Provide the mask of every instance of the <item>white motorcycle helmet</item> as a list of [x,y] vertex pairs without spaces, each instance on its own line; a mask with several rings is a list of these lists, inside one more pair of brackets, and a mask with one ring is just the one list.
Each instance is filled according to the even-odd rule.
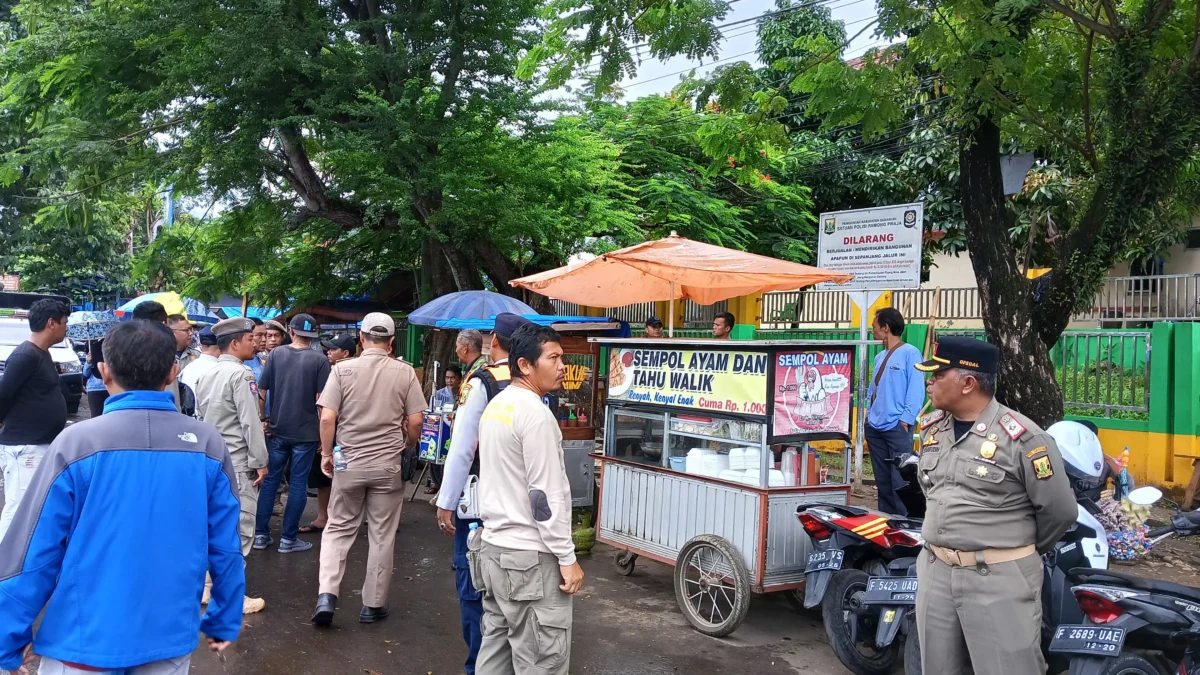
[[1055,441],[1064,462],[1069,481],[1077,494],[1098,500],[1103,481],[1105,461],[1101,445],[1096,434],[1084,425],[1073,421],[1061,421],[1050,426],[1047,432]]

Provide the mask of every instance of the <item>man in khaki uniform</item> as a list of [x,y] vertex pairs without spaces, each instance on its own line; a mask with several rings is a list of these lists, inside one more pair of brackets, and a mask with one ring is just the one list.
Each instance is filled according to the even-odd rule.
[[915,367],[931,374],[926,390],[936,411],[920,419],[923,429],[919,476],[929,504],[922,532],[926,545],[919,558],[916,618],[925,675],[955,675],[973,670],[978,675],[1007,673],[1042,674],[1046,668],[1041,649],[1041,590],[1044,568],[1039,554],[1050,549],[1076,519],[1077,509],[1060,454],[1052,438],[1028,418],[998,403],[994,397],[999,350],[991,344],[968,338],[943,338],[937,343],[933,358]]
[[[221,353],[216,363],[197,379],[195,391],[197,416],[219,430],[229,450],[238,484],[240,507],[239,527],[243,557],[249,554],[253,542],[259,487],[268,472],[268,454],[259,413],[257,384],[252,372],[243,362],[254,355],[252,333],[255,324],[248,319],[239,317],[218,322],[212,329]],[[245,613],[259,612],[266,605],[262,599],[246,597],[244,603]]]
[[[350,548],[365,517],[369,541],[366,578],[362,592],[363,607],[358,618],[363,623],[372,623],[388,616],[387,598],[393,567],[394,542],[404,496],[404,482],[401,477],[402,452],[418,442],[426,403],[412,366],[392,356],[395,328],[393,318],[383,313],[370,313],[362,320],[360,336],[363,349],[359,357],[338,362],[332,369],[319,399],[322,471],[333,479],[328,521],[323,532],[320,554],[319,597],[312,621],[316,626],[328,626],[332,620]],[[335,470],[334,454],[335,440],[346,461],[345,470]]]

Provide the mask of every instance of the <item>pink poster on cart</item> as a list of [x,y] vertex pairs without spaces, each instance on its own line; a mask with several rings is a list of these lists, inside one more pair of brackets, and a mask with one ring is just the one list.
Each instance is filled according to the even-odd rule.
[[848,349],[810,350],[778,353],[775,360],[773,436],[784,436],[811,433],[850,433],[850,425],[853,389],[852,383],[853,351]]

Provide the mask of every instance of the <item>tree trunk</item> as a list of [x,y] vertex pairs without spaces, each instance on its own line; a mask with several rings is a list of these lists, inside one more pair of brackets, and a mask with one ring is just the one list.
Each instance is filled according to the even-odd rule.
[[[454,333],[450,331],[427,329],[422,347],[422,362],[425,374],[423,388],[426,398],[431,395],[436,384],[432,376],[433,370],[432,363],[437,362],[441,364],[439,370],[443,369],[450,363],[454,345]],[[446,257],[443,252],[442,244],[429,235],[421,249],[429,254],[421,260],[423,269],[427,267],[431,294],[435,298],[459,290],[456,286]]]
[[973,130],[963,138],[960,156],[962,201],[967,241],[979,289],[983,319],[989,341],[1001,351],[998,399],[1044,426],[1062,418],[1063,402],[1061,391],[1055,382],[1053,365],[1049,357],[1049,344],[1042,341],[1034,325],[1032,285],[1021,271],[1008,239],[1010,220],[1004,200],[1000,160],[1000,129],[993,121],[983,118]]

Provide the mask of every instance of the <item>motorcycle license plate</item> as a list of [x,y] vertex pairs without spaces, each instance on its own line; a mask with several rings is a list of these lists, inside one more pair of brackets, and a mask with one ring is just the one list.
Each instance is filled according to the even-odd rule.
[[1049,652],[1101,656],[1116,656],[1120,653],[1126,634],[1126,628],[1089,625],[1062,625],[1056,629],[1049,648]]
[[867,589],[863,597],[862,604],[867,605],[915,605],[918,582],[917,577],[869,577]]
[[805,569],[806,574],[813,572],[828,570],[836,571],[842,568],[844,556],[844,551],[839,549],[830,549],[828,550],[815,552],[810,554],[807,561]]

